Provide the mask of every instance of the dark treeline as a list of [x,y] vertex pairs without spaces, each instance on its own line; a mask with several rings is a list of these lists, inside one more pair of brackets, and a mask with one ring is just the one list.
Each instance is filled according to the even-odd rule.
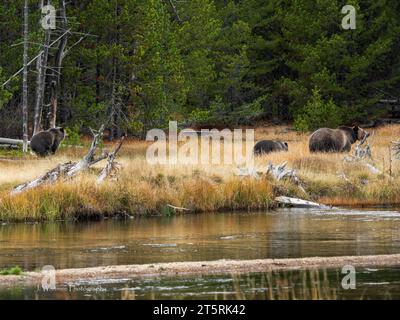
[[[383,97],[400,97],[400,2],[396,0],[240,0],[192,0],[188,1],[162,0],[73,0],[66,3],[68,26],[72,32],[68,37],[67,54],[59,70],[46,69],[42,116],[44,129],[50,125],[52,90],[54,83],[54,72],[60,72],[60,82],[57,88],[57,124],[67,126],[71,132],[77,132],[89,127],[97,127],[108,118],[112,119],[110,127],[113,137],[125,132],[142,137],[147,130],[155,127],[164,128],[169,120],[177,120],[183,125],[228,125],[251,124],[259,120],[292,121],[298,129],[307,130],[322,124],[332,126],[342,123],[361,121],[380,114],[376,104]],[[2,83],[22,67],[23,0],[3,0],[0,4],[0,82]],[[21,80],[20,75],[0,90],[0,136],[22,137],[21,105]],[[41,17],[40,6],[43,1],[30,1],[30,40],[29,57],[33,58],[42,48],[46,35],[39,22]],[[32,135],[34,108],[36,97],[37,66],[33,63],[29,70],[29,130]],[[358,9],[356,30],[344,30],[341,25],[343,15],[340,10],[348,3]],[[54,40],[64,32],[58,15],[56,29],[51,32],[50,39]],[[57,58],[57,47],[49,49],[49,63]],[[60,9],[60,0],[45,1]]]

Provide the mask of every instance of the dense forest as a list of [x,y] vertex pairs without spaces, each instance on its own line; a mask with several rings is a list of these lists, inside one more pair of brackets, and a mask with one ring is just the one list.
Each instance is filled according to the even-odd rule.
[[[28,83],[29,135],[33,133],[35,122],[35,110],[40,110],[40,127],[45,129],[52,125],[56,113],[57,125],[66,126],[71,133],[78,133],[109,120],[110,136],[115,137],[127,132],[131,135],[143,137],[149,128],[165,128],[169,120],[177,120],[182,125],[249,125],[261,120],[281,122],[293,122],[298,130],[308,130],[319,125],[333,126],[378,116],[381,110],[375,106],[382,97],[400,97],[400,2],[395,0],[236,0],[101,0],[41,1],[29,1],[29,60],[48,47],[44,72],[37,61],[29,66]],[[3,0],[0,4],[0,85],[23,66],[24,0]],[[0,86],[0,137],[22,137],[22,78],[20,74],[4,86]],[[45,31],[40,24],[42,4],[50,4],[57,8],[56,30]],[[345,4],[352,4],[357,10],[356,30],[344,30],[341,24],[343,17],[341,10]],[[42,94],[37,86],[42,73],[44,87]],[[60,46],[64,50],[60,60]]]

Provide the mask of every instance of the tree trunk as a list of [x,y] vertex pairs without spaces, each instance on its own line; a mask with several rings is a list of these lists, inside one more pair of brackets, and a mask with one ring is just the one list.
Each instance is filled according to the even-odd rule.
[[[65,55],[65,51],[68,39],[68,35],[65,35],[60,41],[55,60],[54,70],[52,72],[51,95],[50,102],[49,127],[52,128],[56,127],[56,123],[58,103],[58,95],[60,78],[62,63]],[[66,13],[66,7],[65,0],[60,0],[60,9],[61,27],[63,31],[67,30],[68,24]]]
[[[48,58],[49,48],[51,36],[51,32],[49,28],[48,30],[45,30],[45,36],[43,52],[37,62],[38,63],[37,72],[37,86],[35,107],[34,120],[34,129],[33,134],[38,133],[42,128],[42,124],[41,126],[43,108],[46,79],[46,73]],[[51,4],[49,0],[47,4]],[[43,0],[40,4],[43,5]]]
[[29,46],[28,48],[29,27],[28,22],[29,24],[29,13],[28,0],[25,0],[24,11],[24,40],[23,63],[23,92],[22,96],[23,132],[23,152],[26,153],[28,149],[28,52]]
[[109,108],[110,129],[109,137],[109,141],[113,141],[113,140],[115,136],[115,125],[116,111],[115,113],[116,107],[116,84],[117,70],[115,58],[113,58],[113,64],[112,79],[111,98]]

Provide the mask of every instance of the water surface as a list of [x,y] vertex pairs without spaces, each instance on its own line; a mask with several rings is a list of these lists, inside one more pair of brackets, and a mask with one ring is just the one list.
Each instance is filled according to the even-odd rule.
[[339,269],[321,270],[305,270],[237,275],[202,276],[188,277],[168,277],[130,280],[126,279],[88,282],[82,281],[67,283],[60,286],[54,291],[44,292],[41,288],[31,287],[20,287],[8,289],[0,288],[0,300],[9,299],[128,299],[132,300],[147,299],[208,299],[212,300],[235,299],[266,299],[270,300],[295,299],[356,299],[400,299],[400,280],[399,276],[400,268],[356,268],[356,288],[344,290],[341,284],[343,276]]
[[270,212],[244,213],[229,213],[185,214],[172,217],[140,217],[124,221],[112,220],[84,223],[74,223],[0,224],[0,268],[18,265],[25,270],[36,270],[45,265],[52,265],[57,269],[66,268],[91,267],[105,265],[138,264],[162,262],[232,259],[285,258],[323,256],[359,255],[400,253],[400,213],[396,211],[320,210],[293,209]]

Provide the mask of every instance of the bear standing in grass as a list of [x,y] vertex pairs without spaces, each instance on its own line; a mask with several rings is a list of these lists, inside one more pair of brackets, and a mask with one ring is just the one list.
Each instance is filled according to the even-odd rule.
[[57,128],[52,128],[46,131],[39,132],[32,137],[30,144],[31,150],[39,156],[44,157],[50,154],[55,154],[60,144],[65,137],[65,130],[61,126]]
[[278,141],[266,140],[262,140],[258,142],[257,142],[254,147],[254,151],[253,149],[255,155],[260,155],[267,154],[273,152],[285,151],[284,152],[288,151],[288,143],[286,142]]
[[321,128],[316,131],[310,136],[309,143],[309,148],[310,152],[350,152],[352,144],[354,144],[357,140],[360,141],[369,136],[369,133],[357,126],[351,127],[342,126],[336,129],[325,128]]

